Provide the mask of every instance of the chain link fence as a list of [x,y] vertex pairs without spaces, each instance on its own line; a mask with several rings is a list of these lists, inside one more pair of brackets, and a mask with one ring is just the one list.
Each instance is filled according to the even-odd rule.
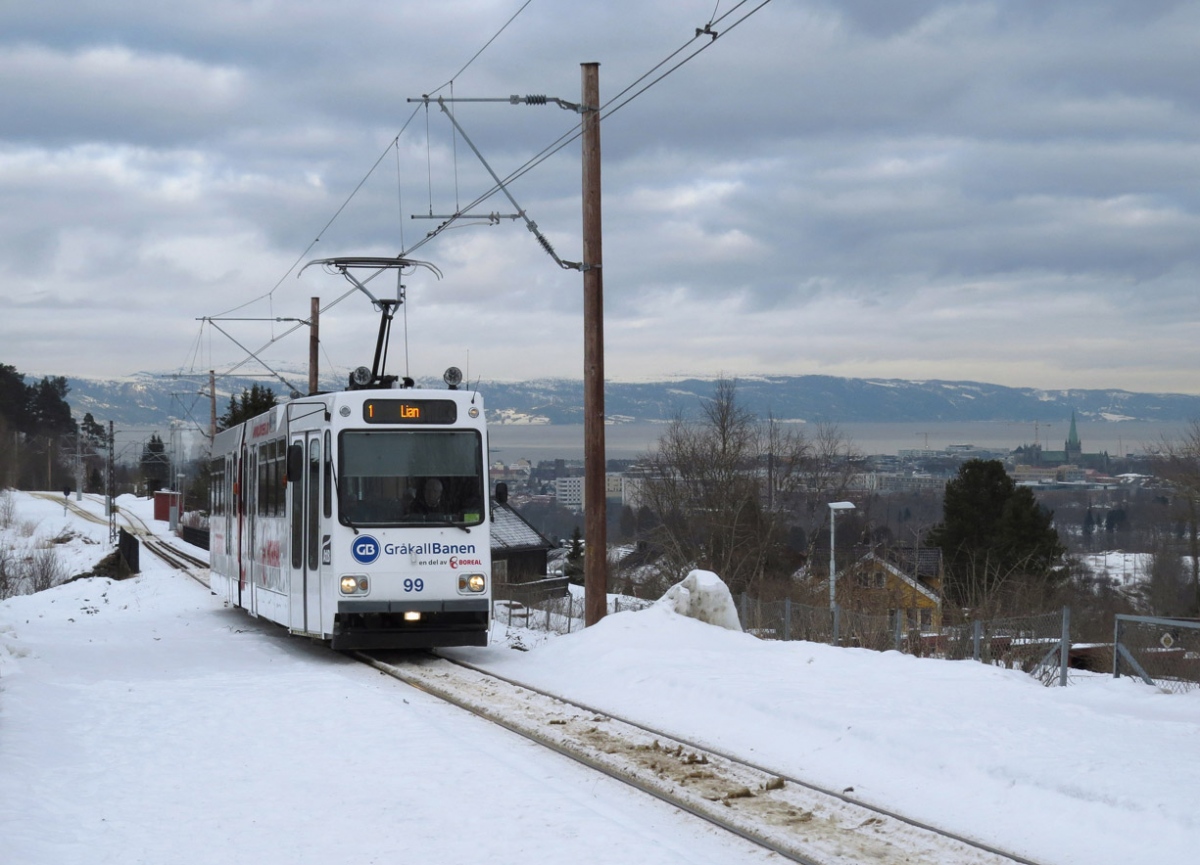
[[1137,676],[1147,683],[1173,693],[1180,693],[1200,688],[1200,622],[1192,620],[1117,615],[1114,628],[1113,676],[1118,677],[1123,674]]
[[1068,662],[1070,657],[1069,610],[1014,618],[969,622],[962,625],[945,627],[934,633],[907,628],[903,614],[881,615],[838,608],[816,607],[793,603],[788,599],[771,602],[758,601],[743,594],[738,601],[739,615],[744,630],[763,639],[802,640],[883,651],[892,650],[914,655],[954,660],[968,659],[1023,670],[1047,684],[1066,684]]
[[[762,601],[743,594],[736,599],[742,630],[765,640],[807,641],[953,660],[970,660],[1024,671],[1047,685],[1067,685],[1070,667],[1137,676],[1149,684],[1175,693],[1200,688],[1200,621],[1117,616],[1114,642],[1072,646],[1070,631],[1070,610],[948,625],[933,633],[907,627],[903,614],[883,615],[793,603],[790,599]],[[584,598],[570,595],[565,578],[552,578],[531,583],[496,586],[493,617],[497,624],[565,635],[584,628]],[[642,609],[654,602],[614,595],[608,604],[608,613]]]

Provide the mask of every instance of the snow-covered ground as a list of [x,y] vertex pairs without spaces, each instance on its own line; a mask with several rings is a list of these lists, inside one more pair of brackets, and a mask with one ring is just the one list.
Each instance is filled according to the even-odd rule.
[[1151,554],[1141,553],[1130,553],[1117,550],[1083,555],[1079,559],[1089,572],[1098,577],[1105,577],[1112,583],[1122,588],[1130,588],[1142,582],[1147,578],[1152,558]]
[[[196,583],[145,555],[142,576],[119,583],[95,578],[0,602],[0,861],[4,863],[327,862],[766,862],[770,857],[364,667],[226,608]],[[1200,692],[1169,696],[1128,678],[1074,677],[1070,688],[1047,688],[1017,671],[799,642],[766,642],[678,615],[662,604],[641,612],[616,614],[582,633],[552,638],[521,633],[525,653],[508,647],[514,632],[497,627],[492,647],[451,652],[511,678],[747,756],[757,762],[1052,865],[1191,861],[1200,834]],[[39,537],[52,538],[68,573],[86,571],[108,551],[106,527],[63,515],[62,506],[16,493],[16,518],[0,542],[25,549]],[[122,505],[150,519],[150,503],[126,500]]]

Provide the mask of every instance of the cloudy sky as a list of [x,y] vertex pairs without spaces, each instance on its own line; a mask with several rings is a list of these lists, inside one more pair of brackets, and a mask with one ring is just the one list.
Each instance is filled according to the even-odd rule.
[[[582,277],[557,266],[521,222],[459,225],[412,249],[438,221],[411,217],[465,209],[493,183],[441,110],[408,102],[423,93],[468,100],[540,93],[578,102],[581,62],[601,63],[607,376],[620,380],[773,373],[979,380],[1018,386],[1200,392],[1200,50],[1200,4],[1165,0],[771,0],[651,0],[572,3],[550,0],[340,0],[211,0],[200,5],[144,0],[42,0],[0,8],[0,361],[29,374],[117,377],[140,371],[229,369],[253,349],[274,364],[303,367],[308,332],[261,319],[307,317],[311,296],[330,304],[350,287],[340,276],[294,266],[317,257],[410,254],[439,266],[441,281],[420,270],[406,278],[408,302],[394,329],[391,371],[436,375],[451,363],[486,381],[582,375]],[[454,114],[494,171],[507,178],[572,129],[578,117],[558,107],[455,102]],[[580,145],[575,140],[516,178],[509,191],[566,260],[581,258]],[[378,315],[357,291],[322,314],[323,366],[340,372],[371,360]],[[705,45],[702,52],[625,105],[626,97]],[[513,214],[509,200],[494,194],[475,211]],[[371,284],[385,297],[396,289],[387,276]],[[694,34],[712,20],[718,39]],[[668,57],[659,72],[618,96]]]

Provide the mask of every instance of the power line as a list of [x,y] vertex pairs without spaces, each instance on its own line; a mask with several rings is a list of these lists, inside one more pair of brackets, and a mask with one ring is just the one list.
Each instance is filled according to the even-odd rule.
[[[303,251],[269,291],[255,298],[219,314],[214,317],[222,317],[271,295],[308,255],[316,244],[342,213],[380,164],[391,148],[396,147],[398,156],[398,142],[419,110],[418,106],[405,122],[402,127],[351,193]],[[450,84],[477,60],[487,49],[530,4],[533,0],[526,0],[518,9],[496,32],[448,81],[431,92],[436,93]]]
[[[720,23],[750,1],[742,0],[719,18],[712,19],[702,28],[697,28],[692,37],[620,91],[600,108],[601,118],[611,116],[669,76],[715,43],[720,31],[714,31],[711,25]],[[407,256],[448,228],[460,218],[460,214],[469,212],[508,185],[520,178],[581,136],[581,124],[577,124],[557,139],[478,197],[401,254]],[[631,95],[618,102],[636,86],[688,48],[696,40],[705,35],[710,37],[709,41]],[[759,4],[724,28],[723,32],[727,33],[739,26],[771,2],[771,0],[761,0]],[[507,100],[473,100],[478,101],[518,101],[521,97],[512,97]]]
[[437,88],[431,91],[428,95],[433,95],[447,86],[452,85],[455,80],[480,56],[529,5],[533,0],[527,0],[522,5],[480,49],[449,80]]
[[[715,16],[721,4],[718,0],[711,17],[705,26],[696,28],[693,36],[616,94],[599,108],[601,118],[611,116],[654,87],[715,43],[720,33],[727,33],[739,26],[772,1],[763,0],[719,31],[713,29],[714,25],[719,25],[751,1],[741,0],[719,17]],[[528,173],[580,137],[582,124],[576,124],[504,178],[496,180],[495,184],[463,208],[456,207],[456,212],[411,247],[403,250],[399,256],[406,257],[450,227],[468,212]],[[220,318],[265,298],[270,298],[287,277],[292,274],[357,195],[392,148],[396,148],[397,168],[399,173],[399,141],[420,110],[418,105],[367,172],[313,239],[269,291],[211,318]],[[526,0],[519,8],[473,56],[447,81],[427,94],[424,101],[428,118],[428,97],[449,86],[478,59],[533,1]],[[633,89],[687,49],[702,36],[708,36],[709,40],[639,89]],[[261,348],[260,352],[299,329],[299,324],[272,338]],[[247,351],[248,356],[231,368],[232,373],[258,354]],[[322,312],[338,304],[354,291],[351,290],[324,307]],[[430,213],[432,217],[432,189],[430,180]]]

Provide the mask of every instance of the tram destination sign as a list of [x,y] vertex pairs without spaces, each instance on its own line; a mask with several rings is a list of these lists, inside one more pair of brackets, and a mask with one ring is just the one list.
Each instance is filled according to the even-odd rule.
[[400,399],[373,399],[363,402],[363,418],[367,423],[384,424],[454,424],[457,419],[457,405],[453,400],[421,399],[408,400]]

